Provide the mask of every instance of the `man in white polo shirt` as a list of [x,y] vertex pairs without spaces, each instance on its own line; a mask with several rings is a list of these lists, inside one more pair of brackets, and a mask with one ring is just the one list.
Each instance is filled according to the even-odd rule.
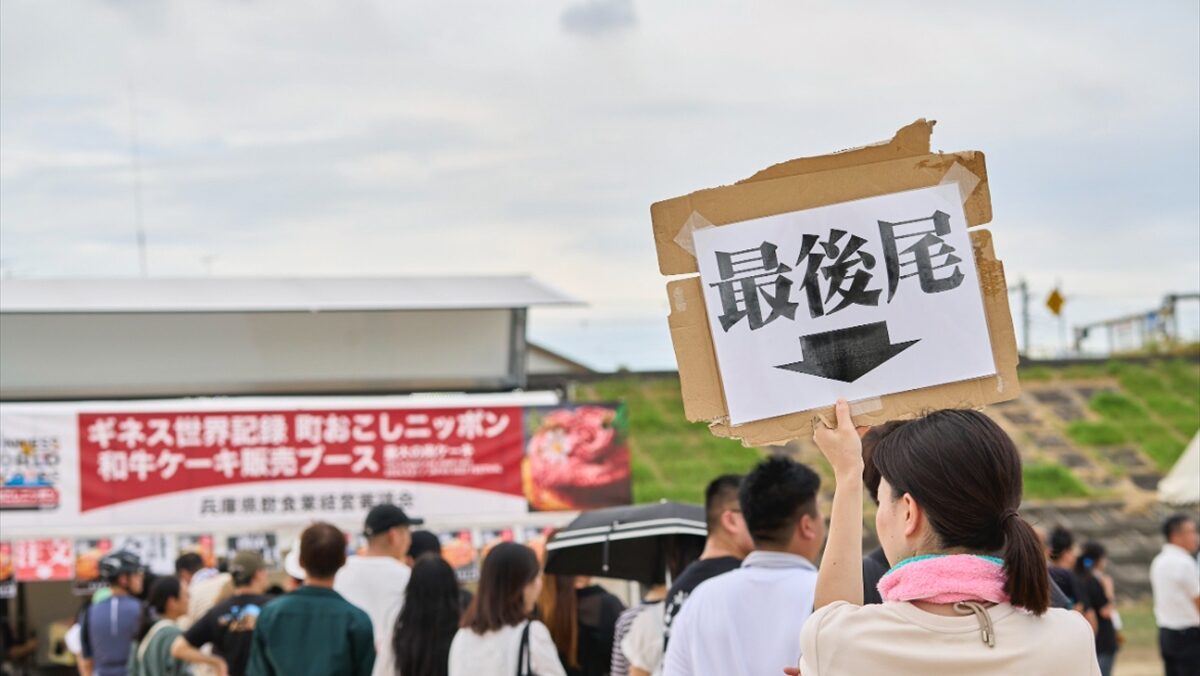
[[782,668],[799,663],[799,631],[813,609],[817,570],[814,564],[825,538],[825,525],[817,504],[818,475],[806,466],[780,456],[760,462],[743,480],[738,495],[741,511],[755,547],[738,569],[705,581],[696,588],[673,621],[663,672],[664,676],[758,676],[782,673]]
[[390,504],[381,504],[372,508],[365,519],[364,534],[367,538],[367,549],[363,555],[350,557],[337,573],[333,589],[370,616],[374,631],[376,656],[372,676],[395,676],[392,637],[395,623],[403,604],[405,590],[412,571],[404,562],[411,540],[410,526],[422,524],[424,520],[408,517],[400,507]]
[[1176,514],[1165,521],[1163,529],[1166,544],[1152,562],[1150,573],[1154,602],[1155,619],[1159,628],[1159,640],[1166,676],[1200,676],[1200,572],[1195,555],[1200,543],[1196,522],[1186,515]]

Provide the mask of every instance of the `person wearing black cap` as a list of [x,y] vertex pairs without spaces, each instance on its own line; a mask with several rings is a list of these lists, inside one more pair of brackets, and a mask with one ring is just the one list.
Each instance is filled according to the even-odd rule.
[[424,520],[410,517],[400,507],[390,504],[381,504],[372,508],[366,518],[364,528],[367,544],[365,553],[348,559],[345,566],[337,573],[334,589],[348,601],[363,610],[370,616],[375,634],[376,658],[372,676],[394,676],[394,657],[392,647],[392,630],[401,609],[411,570],[405,563],[411,542],[410,526],[422,524]]

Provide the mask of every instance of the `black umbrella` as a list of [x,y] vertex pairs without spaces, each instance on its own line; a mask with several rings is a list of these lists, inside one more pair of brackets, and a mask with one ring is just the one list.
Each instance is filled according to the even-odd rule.
[[697,556],[702,549],[707,534],[704,510],[702,506],[664,501],[660,503],[602,509],[583,513],[555,535],[546,546],[546,572],[563,575],[597,576],[637,581],[652,584],[666,581],[666,572],[673,557]]

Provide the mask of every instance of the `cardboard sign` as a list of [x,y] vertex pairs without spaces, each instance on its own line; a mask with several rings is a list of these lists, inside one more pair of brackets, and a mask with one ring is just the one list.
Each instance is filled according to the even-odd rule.
[[978,406],[1018,396],[1016,347],[1002,266],[993,256],[990,232],[968,229],[992,220],[983,154],[972,151],[951,154],[929,153],[930,122],[922,120],[900,130],[889,143],[776,165],[741,183],[656,203],[651,208],[661,273],[667,275],[700,274],[668,283],[671,328],[688,420],[709,422],[714,434],[739,438],[748,446],[778,443],[810,434],[814,417],[832,418],[831,404],[840,396],[850,399],[857,422],[868,425],[915,415],[928,409]]
[[975,266],[957,186],[943,185],[767,217],[695,232],[694,238],[709,319],[732,425],[817,408],[840,397],[855,400],[995,374],[981,297],[975,280]]

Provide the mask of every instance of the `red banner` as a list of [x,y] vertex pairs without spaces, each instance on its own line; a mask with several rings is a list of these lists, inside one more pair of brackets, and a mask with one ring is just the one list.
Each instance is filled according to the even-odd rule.
[[522,496],[521,471],[523,431],[521,407],[495,408],[393,409],[160,413],[79,413],[81,513],[135,499],[200,488],[265,481],[316,479],[389,479],[446,484]]
[[15,542],[15,577],[17,581],[49,581],[72,580],[74,571],[73,542],[69,539],[54,539],[30,540],[25,541],[19,540]]

